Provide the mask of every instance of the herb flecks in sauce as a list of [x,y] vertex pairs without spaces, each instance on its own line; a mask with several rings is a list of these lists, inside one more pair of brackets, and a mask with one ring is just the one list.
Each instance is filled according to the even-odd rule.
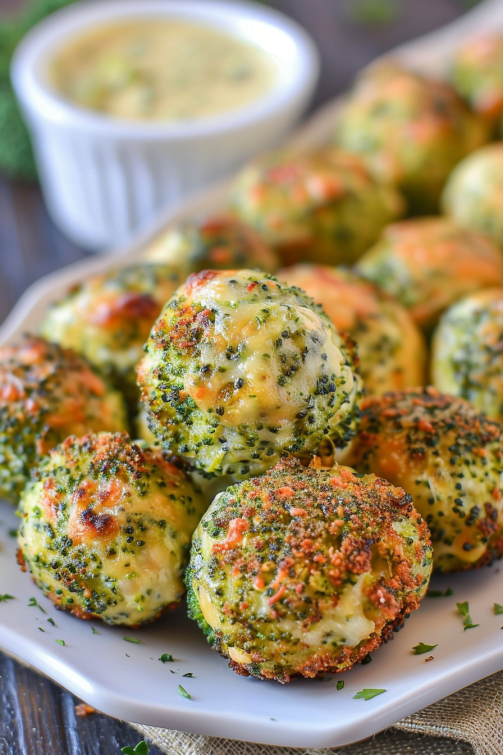
[[61,49],[53,60],[51,73],[54,86],[63,96],[81,106],[121,119],[168,121],[191,120],[212,116],[248,105],[271,90],[278,76],[274,59],[256,45],[205,26],[164,19],[152,19],[147,21],[124,22],[95,29],[74,39]]

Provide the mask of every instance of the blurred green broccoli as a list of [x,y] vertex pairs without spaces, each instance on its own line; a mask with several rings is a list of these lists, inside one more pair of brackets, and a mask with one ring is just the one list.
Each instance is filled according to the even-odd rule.
[[70,4],[76,0],[32,0],[22,13],[12,20],[2,20],[0,27],[0,171],[12,178],[32,181],[37,180],[37,174],[30,137],[19,111],[9,77],[9,69],[12,55],[19,41],[30,28],[54,11]]
[[400,14],[401,9],[399,0],[349,0],[347,7],[347,15],[352,22],[365,26],[386,26],[396,21]]

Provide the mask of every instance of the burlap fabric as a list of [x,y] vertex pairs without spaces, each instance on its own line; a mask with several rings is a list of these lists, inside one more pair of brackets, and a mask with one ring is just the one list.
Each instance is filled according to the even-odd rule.
[[401,721],[390,729],[364,741],[352,745],[325,750],[285,748],[257,745],[216,738],[187,734],[175,731],[143,726],[136,726],[146,741],[156,745],[161,751],[171,755],[503,755],[503,672],[499,672],[444,699]]

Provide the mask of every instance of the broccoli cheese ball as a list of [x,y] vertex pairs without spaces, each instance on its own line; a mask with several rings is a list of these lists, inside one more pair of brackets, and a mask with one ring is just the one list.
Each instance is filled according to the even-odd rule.
[[385,229],[379,242],[361,258],[357,267],[358,271],[400,301],[418,325],[427,330],[433,327],[444,310],[461,297],[475,290],[503,283],[503,255],[497,246],[487,237],[477,232],[465,229],[447,218],[426,217],[404,221],[391,225]]
[[360,77],[342,110],[336,126],[336,143],[340,148],[359,154],[377,179],[397,186],[404,193],[413,214],[436,211],[444,184],[453,167],[466,155],[488,141],[487,127],[482,118],[471,111],[448,83],[428,79],[416,73],[402,69],[392,62],[385,62],[372,67]]
[[494,240],[499,246],[503,248],[503,141],[482,148],[462,161],[453,171],[445,188],[443,196],[443,205],[445,213],[463,226],[486,234]]
[[350,271],[332,267],[303,264],[281,270],[277,276],[292,286],[299,286],[319,304],[323,307],[337,329],[349,333],[358,345],[359,369],[367,394],[381,394],[387,391],[424,385],[426,365],[426,347],[423,336],[405,309],[397,302],[376,286]]
[[22,561],[29,569],[36,583],[57,607],[67,610],[81,618],[100,618],[109,624],[136,625],[153,620],[165,609],[176,606],[184,595],[183,573],[188,559],[191,536],[205,508],[199,495],[181,470],[163,458],[162,452],[139,442],[132,442],[126,434],[100,433],[79,438],[70,437],[50,452],[39,466],[37,479],[25,489],[20,503],[21,523],[18,535]]
[[146,355],[137,370],[150,429],[171,452],[191,460],[196,469],[210,475],[232,474],[237,479],[262,472],[286,455],[309,456],[327,435],[337,447],[344,447],[354,435],[359,414],[358,403],[361,393],[360,378],[354,373],[355,359],[352,342],[337,332],[327,316],[304,292],[282,285],[272,276],[250,271],[204,271],[190,277],[167,304],[146,345]]
[[71,351],[50,343],[41,338],[27,335],[18,344],[0,347],[0,495],[16,502],[30,475],[30,471],[40,457],[71,434],[79,435],[97,431],[122,431],[127,429],[126,412],[122,396],[108,385],[83,358]]
[[467,100],[473,109],[493,123],[503,114],[503,35],[488,34],[468,41],[458,49],[452,62],[450,74],[453,84],[461,96]]
[[373,475],[361,476],[346,467],[304,469],[298,461],[281,462],[263,476],[229,488],[214,500],[194,534],[187,577],[189,615],[199,623],[211,645],[230,661],[230,666],[239,674],[287,682],[293,676],[313,677],[321,673],[345,671],[392,636],[393,629],[401,627],[406,616],[416,609],[426,590],[431,570],[431,551],[428,528],[411,504],[411,498],[404,491]]
[[358,156],[331,149],[305,154],[284,151],[268,153],[245,167],[235,182],[231,197],[232,210],[244,221],[254,227],[279,254],[284,265],[304,260],[333,264],[341,262],[351,263],[375,241],[383,227],[404,214],[404,202],[394,188],[376,183]]
[[465,398],[480,411],[499,421],[503,421],[503,351],[502,347],[503,325],[503,288],[497,288],[480,291],[456,303],[443,316],[433,338],[432,349],[432,376],[435,386],[442,391]]
[[186,277],[193,272],[199,272],[204,269],[233,269],[254,268],[273,273],[278,269],[278,260],[275,252],[265,244],[260,235],[252,228],[229,216],[216,216],[200,222],[193,221],[168,230],[159,235],[144,252],[146,258],[152,261],[165,263],[180,270],[182,276]]
[[489,563],[492,559],[503,555],[503,439],[499,425],[478,412],[463,399],[441,394],[433,388],[388,394],[382,397],[371,397],[365,400],[361,430],[352,448],[351,463],[360,473],[374,473],[405,489],[412,497],[415,507],[429,525],[433,544],[435,569],[446,572],[465,570]]
[[167,300],[184,279],[173,267],[159,264],[140,264],[106,272],[92,277],[77,285],[62,299],[51,306],[42,325],[42,334],[52,341],[81,353],[123,390],[130,402],[134,404],[138,402],[135,367],[143,355],[143,347],[152,326]]

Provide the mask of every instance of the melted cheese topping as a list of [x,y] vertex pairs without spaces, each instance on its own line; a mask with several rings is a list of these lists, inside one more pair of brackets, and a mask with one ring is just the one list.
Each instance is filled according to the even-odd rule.
[[91,277],[50,308],[42,325],[41,331],[51,341],[81,353],[92,363],[106,372],[125,374],[128,381],[135,384],[134,367],[142,357],[144,344],[148,337],[151,328],[162,307],[172,294],[181,281],[175,268],[153,264],[142,264]]
[[[55,602],[70,610],[78,610],[89,617],[97,614],[111,624],[135,625],[152,619],[166,607],[177,603],[185,592],[183,576],[191,535],[206,505],[180,469],[164,461],[160,452],[145,450],[140,462],[131,461],[128,474],[120,464],[114,476],[96,479],[85,474],[86,451],[82,449],[82,467],[72,469],[80,484],[72,483],[66,493],[64,484],[72,463],[60,446],[51,456],[52,476],[38,482],[27,491],[22,501],[23,521],[20,531],[20,547],[36,581]],[[58,553],[58,537],[69,543],[63,553]],[[45,521],[51,522],[50,535],[40,525]],[[58,573],[49,564],[59,558]],[[68,586],[85,588],[84,594],[75,589],[68,591]],[[138,480],[143,487],[138,488],[131,480]]]
[[235,474],[249,464],[245,472],[258,473],[274,464],[283,449],[306,454],[317,447],[323,435],[328,434],[336,445],[345,445],[352,434],[360,388],[359,378],[353,373],[351,349],[323,314],[313,307],[305,295],[280,284],[274,279],[245,270],[220,272],[208,271],[192,276],[167,305],[153,330],[138,374],[153,431],[177,453],[197,458],[198,467],[208,472]]
[[461,399],[446,395],[429,388],[423,393],[419,390],[387,395],[378,399],[369,399],[364,409],[361,433],[350,454],[350,463],[361,472],[371,472],[401,487],[411,495],[415,506],[430,528],[434,551],[434,561],[438,569],[450,571],[469,567],[483,557],[488,558],[493,547],[497,549],[503,526],[503,473],[500,448],[500,427]]
[[325,611],[323,617],[320,621],[309,625],[308,629],[304,630],[298,622],[284,621],[278,623],[278,627],[281,631],[290,633],[293,637],[309,647],[315,649],[322,646],[322,642],[328,635],[331,642],[338,642],[342,646],[355,647],[368,638],[375,631],[375,622],[367,617],[364,610],[365,600],[362,589],[369,578],[369,574],[362,574],[357,577],[355,584],[348,584],[340,596],[339,602],[335,608]]
[[[248,355],[245,360],[229,363],[223,349],[219,356],[227,369],[224,373],[216,371],[213,377],[205,383],[204,393],[200,394],[194,384],[199,381],[199,373],[189,373],[185,379],[185,388],[201,410],[205,412],[218,405],[221,393],[230,383],[235,384],[240,378],[245,380],[249,391],[240,391],[226,403],[226,411],[221,421],[224,426],[238,426],[243,423],[250,424],[255,423],[267,413],[268,422],[277,423],[289,434],[290,424],[305,403],[305,397],[316,383],[320,365],[316,358],[307,359],[296,372],[295,391],[280,385],[281,365],[275,345],[285,323],[272,318],[259,326],[257,320],[264,302],[258,302],[245,306],[241,304],[232,319],[222,318],[217,321],[215,341],[201,346],[201,359],[203,363],[212,361],[218,353],[219,335],[223,335],[222,346],[239,343],[245,334]],[[340,351],[324,329],[318,315],[307,308],[298,307],[298,321],[289,327],[292,334],[303,328],[319,334],[319,346],[315,351],[327,353],[328,363],[342,369]],[[292,355],[298,351],[290,339],[284,341],[284,349]],[[204,304],[211,304],[211,300],[202,299]],[[270,358],[264,358],[265,352]]]
[[[276,623],[276,632],[289,634],[293,640],[292,648],[295,648],[295,640],[299,641],[303,646],[315,649],[321,647],[324,639],[329,637],[331,643],[338,643],[342,646],[355,647],[368,638],[375,630],[375,622],[365,615],[365,597],[363,591],[365,585],[372,577],[368,574],[360,574],[354,584],[349,584],[343,591],[335,608],[326,610],[322,619],[303,629],[302,622],[285,619]],[[195,586],[201,611],[205,620],[213,630],[224,629],[217,608],[213,603],[209,591],[200,583],[196,581]],[[232,646],[234,632],[227,624],[224,630],[229,643],[229,656],[237,662],[246,664],[251,662],[251,656],[241,648]],[[258,597],[255,610],[259,617],[268,618],[271,608],[267,595],[263,593],[257,593]],[[211,551],[211,543],[203,536],[209,554]],[[202,532],[200,527],[196,535],[201,536]]]
[[455,304],[445,313],[434,335],[432,346],[432,375],[434,385],[443,392],[462,397],[468,400],[479,410],[498,421],[503,418],[503,360],[501,346],[501,335],[503,327],[503,287],[484,290],[463,299]]
[[358,269],[367,277],[400,301],[409,311],[414,320],[424,328],[434,324],[442,312],[451,304],[472,291],[503,283],[503,257],[499,248],[487,237],[475,231],[464,228],[447,218],[426,217],[410,219],[390,225],[385,230],[380,241],[359,260]]
[[302,264],[283,269],[277,274],[290,285],[299,286],[322,306],[340,332],[349,332],[356,342],[358,349],[360,373],[368,394],[381,394],[388,391],[423,385],[425,381],[426,347],[422,335],[406,310],[370,282],[346,270],[321,265]]
[[[200,372],[189,373],[185,379],[185,387],[200,409],[205,412],[218,405],[222,389],[244,378],[247,388],[226,401],[226,411],[220,422],[227,427],[254,423],[267,415],[267,422],[280,424],[282,432],[288,435],[293,421],[316,382],[320,369],[319,354],[326,352],[328,365],[339,374],[343,371],[341,352],[316,312],[300,305],[293,308],[291,302],[269,304],[262,299],[247,301],[237,296],[226,275],[197,288],[197,300],[203,307],[214,308],[216,303],[221,306],[215,321],[215,339],[201,346],[201,363],[216,363],[225,368],[225,372],[215,371],[213,377],[205,382],[204,392],[199,393],[193,384],[200,379]],[[286,327],[290,336],[283,340],[282,347],[291,357],[299,351],[293,339],[296,333],[304,329],[315,334],[318,340],[312,348],[311,356],[295,372],[295,392],[288,386],[282,387],[279,382],[282,364],[278,356],[277,341]],[[230,362],[225,355],[228,345],[236,347],[243,342],[246,338],[246,358]],[[269,280],[264,284],[272,291],[279,287],[275,281]],[[272,314],[264,320],[264,307]]]
[[[276,622],[275,627],[277,633],[288,633],[292,639],[288,643],[295,654],[296,640],[305,648],[317,649],[322,646],[323,639],[329,638],[331,644],[336,643],[342,646],[355,647],[365,640],[375,631],[376,625],[365,613],[366,600],[364,587],[375,578],[371,573],[364,573],[356,577],[353,584],[348,584],[341,593],[335,607],[324,610],[322,619],[303,628],[303,622],[286,619]],[[251,657],[243,648],[233,646],[234,636],[240,628],[223,624],[217,605],[212,596],[213,591],[219,584],[218,579],[213,582],[206,572],[204,582],[200,582],[193,578],[193,585],[197,595],[200,608],[205,620],[213,630],[222,630],[225,635],[230,657],[238,663],[251,663]],[[268,594],[264,591],[257,589],[254,594],[254,611],[258,622],[270,620],[271,607]],[[203,527],[199,526],[194,536],[201,539],[203,557],[206,563],[210,561],[215,541]],[[229,583],[229,597],[233,596],[237,598],[239,583],[231,587]],[[217,506],[218,495],[213,505]],[[264,639],[264,645],[270,641]],[[243,660],[247,655],[250,660]]]

